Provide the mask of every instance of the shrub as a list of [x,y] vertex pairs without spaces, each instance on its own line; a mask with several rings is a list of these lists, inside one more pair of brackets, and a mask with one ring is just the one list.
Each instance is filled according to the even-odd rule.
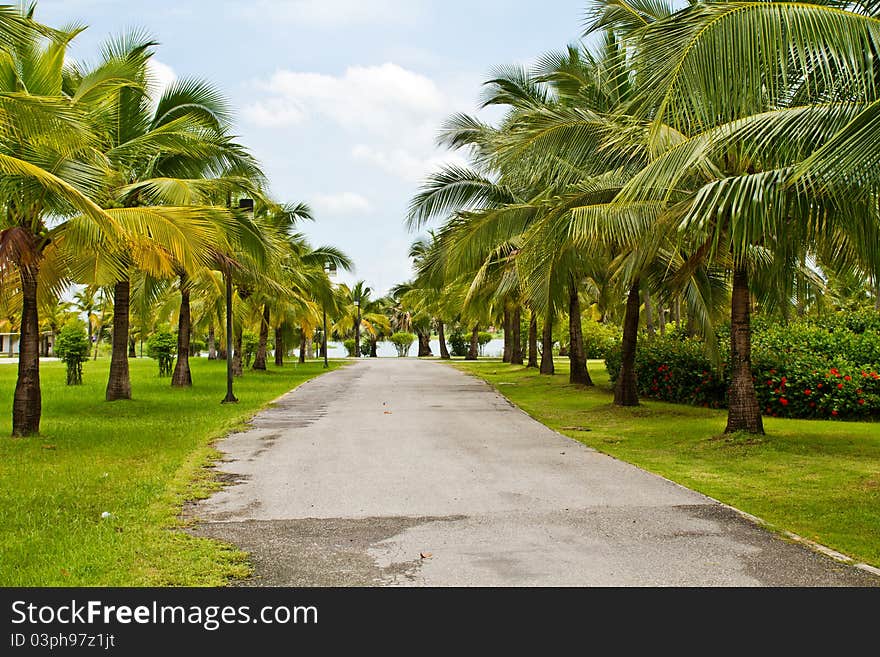
[[[478,347],[479,355],[483,356],[486,345],[490,343],[494,336],[490,333],[482,331],[478,333]],[[468,350],[470,346],[468,342]]]
[[360,355],[366,357],[370,356],[371,346],[371,339],[369,335],[367,335],[362,337],[360,348]]
[[257,348],[259,344],[259,339],[257,335],[251,331],[245,330],[242,335],[242,355],[244,363],[244,367],[247,368],[251,366],[251,363],[256,353]]
[[460,328],[455,328],[450,335],[448,339],[450,350],[452,356],[462,357],[467,356],[470,345],[469,337],[466,339]]
[[354,339],[348,339],[343,342],[348,357],[352,357],[356,356],[356,343]]
[[406,357],[410,348],[416,339],[415,334],[404,332],[397,332],[390,336],[390,340],[397,350],[398,357]]
[[193,338],[190,342],[189,355],[195,357],[200,356],[201,352],[206,349],[206,343],[202,340]]
[[609,352],[619,345],[622,337],[622,332],[619,327],[612,325],[599,323],[590,319],[584,322],[582,326],[583,338],[586,358],[591,359],[602,359],[606,358]]
[[73,321],[64,326],[57,337],[54,348],[57,355],[66,365],[67,371],[67,385],[82,385],[82,363],[89,358],[91,347],[84,325],[81,321]]
[[[783,325],[757,321],[753,338],[752,365],[757,396],[763,412],[774,417],[861,419],[880,416],[880,323],[873,319],[838,315],[816,321],[801,321]],[[720,346],[721,365],[717,369],[705,355],[701,341],[673,335],[651,339],[641,336],[636,361],[639,395],[667,401],[718,407],[726,406],[729,352],[726,339],[727,330],[722,330]],[[620,367],[620,350],[618,346],[607,354],[606,366],[613,381]]]
[[159,377],[171,376],[173,369],[173,365],[177,347],[175,335],[171,333],[168,329],[163,329],[151,335],[147,342],[147,352],[149,357],[157,360],[159,365]]

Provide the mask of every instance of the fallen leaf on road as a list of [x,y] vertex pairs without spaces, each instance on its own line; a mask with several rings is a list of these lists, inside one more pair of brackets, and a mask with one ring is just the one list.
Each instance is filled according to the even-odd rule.
[[421,551],[420,556],[423,559],[427,559],[432,557],[433,556],[431,552],[422,552]]
[[393,413],[389,411],[384,411],[384,415],[385,414],[389,415]]

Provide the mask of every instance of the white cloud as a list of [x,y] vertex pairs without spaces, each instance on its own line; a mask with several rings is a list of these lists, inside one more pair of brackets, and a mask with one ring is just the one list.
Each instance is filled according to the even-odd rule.
[[433,142],[440,123],[460,105],[432,79],[390,62],[375,66],[351,66],[338,76],[309,72],[277,71],[267,80],[253,82],[253,87],[264,95],[245,108],[244,117],[257,126],[271,128],[298,126],[314,120],[329,122],[349,134],[354,144],[349,154],[356,161],[365,163],[410,182],[419,180],[440,162],[450,160],[449,155],[439,153]]
[[316,195],[312,198],[311,203],[320,214],[335,215],[343,215],[359,213],[368,213],[371,209],[371,205],[368,199],[361,195],[353,192],[343,192],[338,194],[328,195],[320,194]]
[[283,23],[321,28],[334,28],[361,25],[391,24],[402,25],[415,25],[425,14],[424,3],[416,0],[313,0],[258,0],[247,4],[237,3],[227,5],[232,11],[245,18],[258,21],[263,25]]
[[154,58],[150,58],[147,63],[148,73],[151,83],[155,90],[153,97],[158,99],[167,87],[177,80],[177,75],[173,68]]
[[351,66],[340,77],[306,72],[276,71],[268,81],[256,82],[256,88],[268,94],[268,98],[256,101],[245,108],[245,116],[256,124],[275,126],[298,123],[312,115],[325,115],[347,128],[383,131],[395,126],[400,119],[414,121],[436,114],[445,106],[444,95],[431,79],[391,63],[386,63],[379,66]]
[[409,182],[417,183],[423,179],[426,173],[436,169],[445,164],[467,165],[466,159],[457,153],[439,154],[423,157],[401,148],[386,150],[369,146],[364,144],[359,144],[352,149],[352,155],[355,160],[370,163],[389,173]]

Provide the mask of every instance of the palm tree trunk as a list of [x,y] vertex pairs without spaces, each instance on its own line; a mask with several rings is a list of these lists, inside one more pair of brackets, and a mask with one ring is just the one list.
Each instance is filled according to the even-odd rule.
[[301,328],[301,336],[299,352],[299,363],[303,364],[306,363],[306,340],[305,331]]
[[39,434],[41,412],[41,394],[39,364],[39,326],[37,300],[37,287],[39,268],[37,263],[19,266],[22,295],[22,309],[19,348],[18,373],[13,404],[12,435],[21,437]]
[[130,283],[127,279],[114,284],[114,308],[110,373],[106,393],[106,401],[112,401],[131,398],[131,388],[127,350],[128,345],[130,294]]
[[129,340],[128,351],[128,358],[137,358],[136,341],[132,336]]
[[512,354],[511,315],[509,310],[505,308],[503,315],[503,328],[504,342],[502,363],[511,363]]
[[537,339],[538,327],[537,316],[534,310],[530,310],[530,318],[528,340],[528,368],[538,368],[538,358]]
[[649,336],[653,337],[655,334],[655,327],[653,319],[653,311],[650,293],[646,290],[644,293],[644,309],[646,320],[646,326]]
[[729,391],[728,419],[725,433],[743,431],[754,434],[764,434],[763,424],[755,390],[751,366],[750,321],[750,304],[748,274],[745,263],[736,267],[733,274],[733,282],[731,306],[731,381]]
[[378,344],[377,346],[378,341],[377,337],[371,335],[370,342],[370,358],[378,358],[377,348],[378,350]]
[[573,275],[570,280],[569,295],[569,328],[570,348],[569,352],[570,372],[570,383],[592,386],[593,382],[588,371],[584,346],[581,322],[581,313],[577,285]]
[[511,364],[523,365],[523,354],[521,340],[521,309],[518,305],[513,314],[511,332],[512,349],[511,356]]
[[243,376],[243,366],[242,362],[243,356],[242,350],[243,336],[243,326],[240,326],[235,332],[235,341],[232,362],[232,369],[233,375],[239,377]]
[[431,357],[433,354],[430,345],[430,331],[426,333],[419,330],[418,335],[418,357]]
[[667,318],[665,308],[661,306],[658,312],[659,320],[659,333],[661,337],[665,336],[665,330]]
[[553,321],[552,316],[549,312],[544,322],[542,333],[542,346],[540,368],[539,370],[540,374],[552,375],[556,373],[553,358],[553,344],[552,333]]
[[473,327],[469,350],[465,360],[478,360],[479,340],[479,323]]
[[190,293],[186,275],[181,275],[180,280],[181,302],[179,314],[177,345],[177,360],[171,382],[171,387],[192,387],[192,380],[189,361],[191,323],[190,300]]
[[210,324],[208,331],[208,360],[216,360],[217,358],[216,342],[214,325]]
[[451,358],[446,344],[445,335],[445,330],[444,323],[441,319],[438,322],[438,336],[439,342],[440,358],[444,360],[450,360]]
[[282,327],[277,327],[274,334],[275,338],[274,361],[276,366],[284,366],[284,349]]
[[270,313],[270,309],[268,304],[264,304],[263,313],[260,328],[258,349],[253,366],[253,370],[266,370],[268,337],[269,333]]
[[622,365],[614,388],[614,404],[622,406],[635,406],[639,404],[635,366],[638,333],[640,300],[639,296],[639,281],[635,280],[631,286],[626,305],[622,341]]

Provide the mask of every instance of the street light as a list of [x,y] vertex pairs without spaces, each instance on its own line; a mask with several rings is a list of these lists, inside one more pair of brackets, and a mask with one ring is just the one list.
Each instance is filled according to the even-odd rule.
[[354,358],[360,358],[360,337],[361,315],[360,300],[361,299],[357,298],[354,300],[354,304],[357,309],[357,317],[355,329],[355,353]]
[[[328,330],[327,323],[326,300],[323,305],[323,333],[322,346],[323,350],[324,364],[325,369],[329,367],[328,356]],[[335,263],[331,262],[327,262],[324,266],[324,271],[330,282],[332,288],[334,279],[337,272],[337,267]]]

